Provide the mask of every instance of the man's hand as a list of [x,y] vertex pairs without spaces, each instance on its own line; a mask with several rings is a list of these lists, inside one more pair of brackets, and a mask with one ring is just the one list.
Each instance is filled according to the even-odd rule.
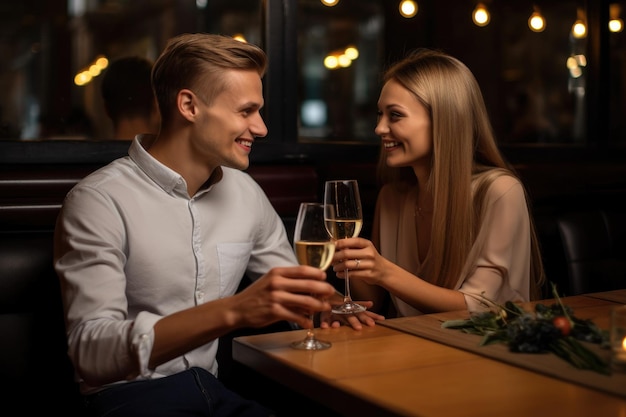
[[[327,311],[322,312],[320,316],[320,328],[340,327],[342,324],[349,325],[355,330],[361,330],[363,325],[364,324],[371,327],[375,326],[376,321],[384,320],[385,317],[371,311],[367,310],[364,312],[353,314],[337,314]],[[329,301],[333,305],[340,305],[343,301],[343,295],[338,292],[335,292]],[[369,309],[373,306],[373,301],[357,301],[357,303]]]

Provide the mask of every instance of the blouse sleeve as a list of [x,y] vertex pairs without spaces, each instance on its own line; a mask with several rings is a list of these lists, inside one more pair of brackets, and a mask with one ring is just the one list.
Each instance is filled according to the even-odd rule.
[[525,194],[521,182],[510,176],[501,176],[492,183],[487,193],[482,223],[478,235],[467,262],[464,277],[459,284],[459,291],[464,293],[469,312],[484,310],[483,296],[488,300],[501,304],[507,301],[529,301],[530,285],[530,257],[531,253],[529,216]]

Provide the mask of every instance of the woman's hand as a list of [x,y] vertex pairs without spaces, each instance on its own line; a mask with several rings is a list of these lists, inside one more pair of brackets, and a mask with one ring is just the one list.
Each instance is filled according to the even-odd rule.
[[349,269],[350,279],[357,279],[365,282],[371,285],[381,285],[392,264],[379,253],[372,242],[363,238],[350,238],[335,241],[335,252],[332,265],[335,273],[338,278],[345,278],[345,270]]

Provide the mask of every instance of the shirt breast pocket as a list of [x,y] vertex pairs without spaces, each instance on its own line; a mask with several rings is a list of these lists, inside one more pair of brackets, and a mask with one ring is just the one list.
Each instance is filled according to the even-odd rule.
[[236,292],[241,279],[245,273],[253,246],[253,242],[245,242],[241,243],[222,243],[217,245],[217,250],[220,274],[220,297],[230,296]]

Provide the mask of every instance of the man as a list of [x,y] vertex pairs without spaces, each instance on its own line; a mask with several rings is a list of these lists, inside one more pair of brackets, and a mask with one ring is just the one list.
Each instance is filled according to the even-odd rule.
[[101,92],[106,112],[113,124],[114,129],[113,138],[121,140],[132,140],[137,134],[148,133],[154,134],[158,133],[160,119],[157,105],[151,85],[151,72],[153,63],[148,59],[137,56],[127,56],[114,61],[104,72],[101,87]]
[[[259,186],[243,170],[249,166],[249,154],[256,139],[268,133],[259,111],[264,104],[261,80],[266,68],[266,55],[258,47],[218,35],[188,34],[172,38],[153,67],[152,81],[162,119],[159,136],[139,135],[131,144],[128,155],[89,175],[68,193],[58,220],[55,238],[55,267],[61,281],[70,356],[92,415],[123,416],[175,416],[188,415],[225,416],[270,415],[267,410],[227,390],[217,380],[217,338],[235,329],[264,326],[284,320],[308,327],[306,312],[329,311],[331,306],[324,300],[335,293],[324,272],[309,266],[298,266],[280,219]],[[244,273],[256,280],[242,292],[235,293]]]

